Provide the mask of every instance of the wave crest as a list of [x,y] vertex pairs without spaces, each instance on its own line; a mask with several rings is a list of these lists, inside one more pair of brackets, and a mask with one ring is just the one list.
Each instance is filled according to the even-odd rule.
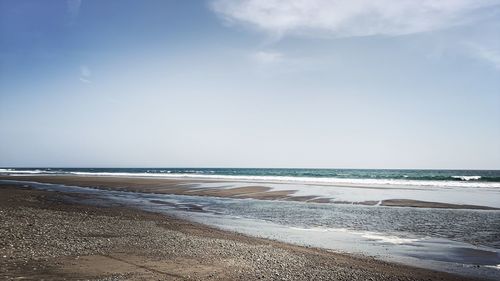
[[483,177],[480,176],[452,176],[452,178],[459,179],[464,181],[479,180]]

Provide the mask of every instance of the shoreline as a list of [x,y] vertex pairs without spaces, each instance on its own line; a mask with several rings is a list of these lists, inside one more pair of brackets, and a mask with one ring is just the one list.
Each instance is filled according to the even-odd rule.
[[309,248],[228,232],[154,213],[150,213],[122,206],[100,207],[68,203],[68,197],[75,199],[75,194],[34,190],[12,185],[1,185],[0,189],[1,243],[1,276],[9,278],[24,277],[31,279],[56,279],[81,278],[85,279],[142,280],[158,279],[177,280],[231,280],[235,279],[256,280],[305,280],[310,279],[325,280],[475,280],[465,277],[376,260],[371,258],[337,253],[321,249]]
[[68,185],[112,190],[161,194],[186,195],[206,196],[242,199],[248,198],[265,200],[299,201],[317,203],[354,204],[373,206],[400,207],[427,208],[464,209],[487,210],[500,210],[500,208],[487,206],[463,204],[456,204],[408,199],[406,198],[397,198],[382,200],[370,200],[357,202],[343,201],[332,201],[331,198],[319,196],[298,196],[293,194],[297,191],[292,189],[284,190],[274,190],[270,187],[265,186],[265,183],[258,183],[240,182],[245,184],[244,186],[229,188],[219,188],[199,187],[198,184],[203,183],[224,183],[229,181],[209,179],[205,180],[201,179],[182,179],[160,178],[130,177],[102,176],[53,175],[0,175],[0,180],[34,181],[35,182]]

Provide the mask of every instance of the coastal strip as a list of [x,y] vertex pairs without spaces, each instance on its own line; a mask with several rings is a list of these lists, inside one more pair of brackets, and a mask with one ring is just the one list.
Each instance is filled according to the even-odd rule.
[[439,208],[458,209],[500,210],[494,207],[466,204],[455,204],[439,202],[412,200],[405,198],[396,198],[379,201],[362,201],[358,202],[340,201],[336,201],[326,197],[316,196],[297,196],[293,194],[297,191],[292,189],[286,190],[274,190],[263,183],[248,183],[242,182],[243,186],[233,187],[204,187],[204,184],[218,184],[224,186],[228,182],[223,180],[205,179],[182,179],[160,178],[134,177],[92,176],[64,175],[2,175],[0,180],[7,180],[24,181],[55,184],[112,190],[147,193],[163,194],[208,196],[230,198],[248,198],[264,200],[301,201],[317,203],[355,204],[366,205],[377,205],[391,207]]
[[79,194],[34,190],[17,185],[0,185],[0,279],[51,280],[85,279],[94,280],[446,280],[474,280],[459,276],[380,261],[366,257],[335,253],[324,250],[297,246],[223,231],[166,216],[109,204],[105,207],[76,204]]

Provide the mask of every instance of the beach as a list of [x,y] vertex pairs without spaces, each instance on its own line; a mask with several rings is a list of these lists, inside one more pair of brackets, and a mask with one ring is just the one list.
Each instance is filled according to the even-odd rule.
[[[445,171],[444,181],[406,180],[404,174],[419,173],[420,177],[429,177],[430,172],[397,171],[399,180],[307,177],[272,177],[273,170],[255,170],[267,176],[249,177],[243,170],[223,170],[228,174],[234,171],[237,175],[215,174],[206,170],[200,175],[187,170],[185,174],[148,171],[144,169],[33,169],[4,169],[0,175],[0,186],[14,186],[60,198],[57,202],[65,205],[112,210],[118,208],[139,213],[156,214],[160,218],[197,226],[203,229],[203,235],[210,235],[213,231],[290,246],[349,256],[362,257],[385,264],[395,264],[483,280],[496,280],[499,275],[500,255],[499,232],[500,226],[497,182],[493,182],[469,181],[463,172],[458,181],[451,181],[457,172]],[[119,233],[124,240],[139,236],[150,242],[151,237],[135,231],[144,227],[133,227],[131,232],[115,226],[123,224],[115,222],[110,227],[112,233]],[[147,251],[154,252],[162,246],[149,247],[141,244]],[[491,172],[477,172],[487,177]],[[98,243],[107,243],[114,240],[110,239]],[[151,236],[165,237],[163,233]],[[266,278],[274,273],[266,272]],[[135,240],[126,244],[139,243]]]
[[0,280],[253,280],[433,281],[466,280],[500,281],[500,17],[500,0],[400,1],[293,0],[281,1],[249,0],[172,1],[0,0]]
[[[200,196],[208,196],[243,199],[248,198],[264,200],[299,201],[318,203],[341,203],[367,205],[376,205],[398,207],[444,208],[451,209],[469,209],[500,210],[498,207],[481,205],[444,202],[437,202],[407,198],[395,198],[379,200],[372,200],[368,198],[356,200],[337,200],[321,195],[321,191],[316,194],[299,195],[293,187],[273,188],[272,182],[262,182],[232,181],[208,178],[156,178],[136,176],[101,176],[59,175],[55,176],[47,175],[24,175],[4,176],[0,175],[0,179],[8,180],[31,181],[44,183],[57,184],[123,191],[160,194],[166,194]],[[363,193],[371,191],[383,191],[387,189],[381,186],[374,186],[348,185],[349,191],[357,190]],[[428,200],[437,199],[427,195]],[[318,185],[309,185],[308,187],[318,187]],[[409,188],[404,191],[414,191]],[[492,197],[493,202],[498,198]],[[325,188],[331,189],[329,185]],[[388,189],[395,189],[393,186]]]
[[142,211],[110,202],[106,206],[86,205],[75,203],[89,198],[85,195],[60,192],[33,190],[22,185],[4,184],[0,186],[0,255],[1,279],[56,280],[78,279],[101,280],[337,280],[473,280],[460,276],[385,262],[362,256],[342,254],[320,249],[299,246],[227,232],[160,214]]

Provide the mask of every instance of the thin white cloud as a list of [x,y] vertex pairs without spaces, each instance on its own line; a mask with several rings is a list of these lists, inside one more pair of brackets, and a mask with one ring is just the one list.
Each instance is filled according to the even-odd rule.
[[470,50],[474,56],[487,62],[497,69],[498,70],[500,70],[500,48],[498,48],[488,47],[476,44],[470,43],[472,44],[466,44],[468,45]]
[[85,83],[91,83],[91,82],[90,78],[92,74],[90,69],[89,67],[85,65],[81,65],[80,68],[80,76],[79,80]]
[[309,35],[314,34],[338,37],[380,35],[402,35],[436,30],[469,22],[475,18],[475,13],[480,9],[500,4],[500,0],[355,0],[290,0],[286,1],[276,0],[213,0],[212,9],[230,23],[243,24],[259,29],[278,36],[293,34]]
[[82,77],[81,77],[78,79],[82,82],[87,83],[93,83],[91,81]]
[[261,63],[265,64],[276,63],[283,60],[283,54],[278,52],[264,51],[258,51],[252,55],[252,58],[258,62]]
[[69,21],[70,24],[73,24],[76,20],[79,14],[81,5],[82,4],[82,0],[67,0],[66,2]]

